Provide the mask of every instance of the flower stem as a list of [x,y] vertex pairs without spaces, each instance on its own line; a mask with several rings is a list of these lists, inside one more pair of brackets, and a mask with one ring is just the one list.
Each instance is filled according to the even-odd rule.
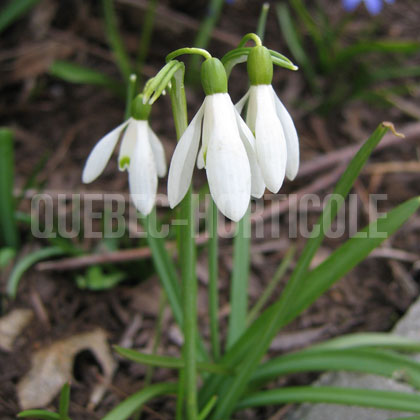
[[199,48],[182,48],[174,51],[167,55],[166,59],[166,63],[173,59],[181,55],[186,54],[196,54],[201,55],[206,59],[212,58],[211,54],[207,51],[205,49]]
[[[192,205],[192,192],[190,188],[181,204],[181,209],[180,213],[181,219],[186,221],[185,225],[180,226],[180,244],[179,257],[182,275],[182,296],[183,300],[184,322],[183,326],[184,338],[183,356],[184,360],[184,369],[182,373],[182,378],[183,391],[181,390],[178,395],[179,399],[183,395],[185,399],[186,415],[186,420],[196,420],[198,416],[197,399],[197,374],[196,370],[197,356],[197,279],[195,270],[196,266],[196,254],[194,234],[194,219]],[[187,127],[187,114],[185,92],[183,83],[177,88],[174,78],[170,92],[177,137],[179,139]]]
[[209,218],[209,240],[208,244],[209,276],[209,309],[210,325],[211,345],[213,360],[216,361],[220,358],[220,342],[219,333],[218,310],[219,303],[218,302],[218,212],[217,207],[212,199],[210,197]]
[[262,42],[260,38],[257,34],[253,33],[249,33],[245,35],[240,42],[237,48],[241,48],[250,40],[254,41],[255,45],[257,46],[261,46],[262,44]]

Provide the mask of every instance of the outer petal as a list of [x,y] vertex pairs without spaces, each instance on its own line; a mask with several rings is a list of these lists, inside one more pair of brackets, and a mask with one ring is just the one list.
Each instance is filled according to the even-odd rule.
[[251,174],[247,154],[239,135],[233,103],[227,93],[219,93],[206,97],[205,112],[206,127],[202,129],[209,130],[210,137],[207,151],[206,168],[211,195],[220,211],[227,217],[235,221],[240,220],[247,210],[249,204],[251,189]]
[[249,97],[250,93],[250,90],[248,90],[246,94],[235,104],[235,107],[238,113],[241,114],[244,106]]
[[196,114],[184,133],[181,137],[177,145],[172,158],[169,170],[168,181],[168,195],[169,203],[171,208],[175,207],[184,197],[190,185],[195,161],[197,155],[201,133],[201,126],[205,101]]
[[287,147],[287,154],[286,175],[289,180],[293,180],[296,176],[298,172],[299,166],[299,141],[297,132],[295,126],[291,117],[289,113],[277,96],[273,88],[271,87],[273,95],[274,100],[276,105],[276,111],[282,125],[286,141]]
[[93,181],[102,173],[112,154],[119,139],[120,134],[130,121],[129,119],[114,129],[100,140],[97,143],[90,153],[84,168],[82,176],[82,181],[85,183],[89,183]]
[[[260,85],[251,87],[250,105],[255,98],[256,112],[255,127],[256,149],[258,161],[261,169],[264,181],[268,189],[274,193],[278,192],[284,180],[287,160],[287,149],[286,142],[281,124],[276,112],[274,100],[271,89],[271,85]],[[248,112],[252,111],[249,107]]]
[[131,157],[134,151],[137,139],[137,122],[140,122],[130,117],[130,121],[124,134],[122,140],[119,152],[118,161],[118,167],[121,172],[129,168]]
[[253,197],[260,198],[264,194],[265,188],[265,184],[262,175],[261,170],[258,163],[254,147],[255,147],[255,143],[254,138],[250,130],[239,114],[235,108],[235,113],[241,139],[246,150],[250,166],[251,174],[251,194]]
[[166,164],[165,153],[162,143],[148,124],[148,132],[150,144],[152,149],[157,169],[157,173],[159,177],[164,177],[166,174],[167,168]]
[[149,214],[153,208],[155,203],[157,187],[157,174],[153,152],[148,139],[148,125],[147,121],[136,121],[132,124],[136,127],[137,134],[137,138],[128,170],[130,191],[131,197],[137,209],[144,215]]

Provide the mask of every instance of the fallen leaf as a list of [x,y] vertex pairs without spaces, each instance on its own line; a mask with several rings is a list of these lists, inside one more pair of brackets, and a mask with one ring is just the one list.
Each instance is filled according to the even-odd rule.
[[0,319],[0,348],[6,351],[11,351],[13,347],[14,342],[17,337],[33,318],[33,314],[32,310],[28,309],[15,309],[5,316]]
[[111,380],[116,368],[116,363],[111,354],[110,348],[107,342],[106,332],[100,328],[91,332],[75,335],[66,339],[60,340],[55,342],[49,346],[41,349],[34,353],[32,357],[32,366],[30,370],[20,381],[17,386],[18,399],[22,409],[42,408],[48,405],[60,391],[63,385],[72,380],[73,363],[76,355],[82,351],[87,350],[91,351],[96,358],[102,368],[104,375],[104,380],[94,388],[90,399],[89,408],[93,408],[101,399],[107,387]]

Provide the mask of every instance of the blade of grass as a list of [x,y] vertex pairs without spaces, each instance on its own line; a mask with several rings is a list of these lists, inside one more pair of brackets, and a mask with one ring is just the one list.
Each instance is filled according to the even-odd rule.
[[267,19],[269,10],[270,9],[270,5],[268,2],[264,2],[262,6],[257,25],[256,35],[257,34],[263,43],[264,40],[265,32]]
[[259,388],[264,384],[282,375],[300,372],[341,371],[349,371],[373,374],[396,379],[401,380],[419,389],[420,387],[420,363],[405,356],[389,351],[370,349],[346,349],[342,350],[330,349],[319,350],[315,349],[309,349],[275,358],[259,366],[252,378],[250,386]]
[[120,83],[109,77],[95,70],[66,61],[62,60],[56,60],[51,65],[49,69],[49,73],[54,76],[71,83],[84,84],[102,86],[110,90],[114,93],[120,96],[125,96],[123,87]]
[[116,63],[125,81],[128,81],[131,73],[132,73],[131,68],[130,59],[127,52],[125,48],[118,29],[117,19],[114,7],[114,3],[113,0],[102,0],[106,35],[107,35],[108,41],[114,54],[116,61]]
[[57,256],[66,254],[68,252],[60,247],[46,247],[33,252],[25,256],[18,261],[14,267],[12,271],[8,280],[7,289],[7,293],[9,297],[13,299],[16,297],[17,291],[21,278],[26,271],[33,265],[41,260]]
[[123,420],[127,419],[140,407],[150,400],[161,395],[165,395],[176,394],[178,386],[176,383],[161,383],[152,385],[137,392],[131,395],[109,412],[101,420]]
[[68,415],[70,399],[70,387],[69,383],[66,383],[62,388],[60,395],[59,406],[59,412],[60,420],[66,420],[68,419]]
[[18,231],[14,214],[15,208],[15,201],[13,196],[14,174],[14,148],[13,135],[12,131],[6,128],[0,128],[0,245],[3,245],[17,249],[19,241]]
[[410,352],[420,352],[420,341],[388,333],[356,333],[342,336],[315,345],[310,348],[315,349],[345,349],[369,347],[375,347]]
[[212,410],[215,405],[217,401],[217,397],[215,396],[208,401],[208,402],[199,414],[198,419],[199,420],[205,420]]
[[137,61],[137,74],[139,85],[141,87],[142,77],[142,73],[144,64],[148,55],[155,21],[156,11],[158,0],[149,0],[148,3],[146,13],[144,17],[141,34],[138,52]]
[[251,237],[250,214],[249,208],[245,215],[237,224],[237,231],[234,239],[233,250],[233,265],[231,281],[230,298],[230,313],[228,325],[227,342],[227,348],[230,348],[246,328],[247,311],[248,303],[248,285],[250,266],[250,243]]
[[18,414],[17,415],[18,418],[29,418],[43,420],[61,420],[59,414],[51,412],[49,412],[45,410],[34,409],[32,410],[27,410],[23,411]]
[[248,315],[247,322],[248,325],[252,323],[258,316],[263,307],[264,307],[272,295],[273,295],[274,291],[286,272],[290,265],[295,254],[296,249],[293,245],[287,252],[278,268],[264,291],[254,306],[250,311]]
[[[244,361],[240,366],[237,376],[232,380],[227,380],[221,391],[219,402],[214,414],[214,419],[229,417],[241,395],[244,391],[249,380],[279,329],[291,321],[348,272],[364,259],[374,249],[401,226],[420,206],[420,198],[416,197],[400,205],[391,211],[384,217],[377,220],[358,233],[339,248],[326,260],[307,275],[304,288],[298,294],[288,295],[293,303],[291,306],[289,301],[281,299],[269,309],[272,314],[254,343],[253,351],[248,353]],[[381,231],[386,235],[377,235]],[[374,234],[369,237],[369,232]]]
[[3,32],[6,28],[12,24],[24,14],[27,12],[39,2],[39,0],[10,0],[6,6],[0,11],[0,33]]
[[[142,353],[135,350],[123,348],[118,346],[114,346],[115,351],[124,357],[135,362],[147,365],[175,369],[183,369],[185,365],[185,360],[169,356],[163,356],[159,355]],[[224,375],[231,375],[233,372],[222,365],[205,362],[198,362],[196,367],[200,370]]]
[[287,5],[284,3],[278,3],[276,7],[276,13],[281,31],[289,49],[298,65],[302,68],[308,82],[314,92],[319,92],[320,88],[317,84],[313,65],[310,60],[305,51],[300,34],[297,31],[295,27]]
[[420,413],[420,400],[418,394],[412,394],[400,392],[365,389],[330,387],[319,387],[304,386],[300,387],[288,387],[266,391],[250,395],[245,398],[238,404],[237,409],[242,409],[252,407],[290,403],[301,403],[305,402],[314,403],[324,403],[344,405],[351,405],[381,409],[409,412]]

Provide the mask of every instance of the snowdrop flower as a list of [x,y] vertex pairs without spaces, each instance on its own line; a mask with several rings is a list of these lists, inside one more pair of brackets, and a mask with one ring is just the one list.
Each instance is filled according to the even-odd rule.
[[219,210],[227,217],[234,221],[240,220],[247,210],[251,194],[256,197],[261,197],[265,188],[254,151],[254,140],[251,132],[236,110],[227,92],[227,76],[221,61],[215,58],[209,58],[203,63],[201,71],[202,84],[206,95],[204,102],[180,139],[173,155],[169,171],[168,182],[168,197],[171,208],[175,207],[184,197],[190,185],[195,162],[199,169],[205,168],[211,194]]
[[238,112],[242,111],[243,107],[247,102],[246,122],[255,136],[255,145],[257,158],[265,184],[271,192],[277,193],[281,187],[285,176],[292,181],[296,177],[299,166],[299,144],[296,130],[292,118],[277,96],[272,86],[273,64],[269,51],[264,46],[255,46],[250,52],[247,63],[251,86],[247,93],[236,105]]
[[[343,2],[343,6],[346,10],[351,11],[355,9],[361,2],[362,1],[364,2],[366,7],[370,14],[375,15],[379,13],[382,9],[383,3],[382,5],[383,0],[342,0]],[[384,0],[385,2],[389,4],[394,3],[394,0]]]
[[148,215],[154,207],[157,189],[157,178],[165,176],[166,172],[166,164],[164,150],[160,141],[149,125],[147,120],[152,106],[143,103],[143,95],[138,95],[134,100],[132,106],[132,116],[126,121],[99,140],[91,152],[84,167],[82,179],[85,184],[93,181],[102,173],[110,158],[123,131],[123,135],[118,159],[120,171],[128,170],[130,194],[136,208],[144,215]]

